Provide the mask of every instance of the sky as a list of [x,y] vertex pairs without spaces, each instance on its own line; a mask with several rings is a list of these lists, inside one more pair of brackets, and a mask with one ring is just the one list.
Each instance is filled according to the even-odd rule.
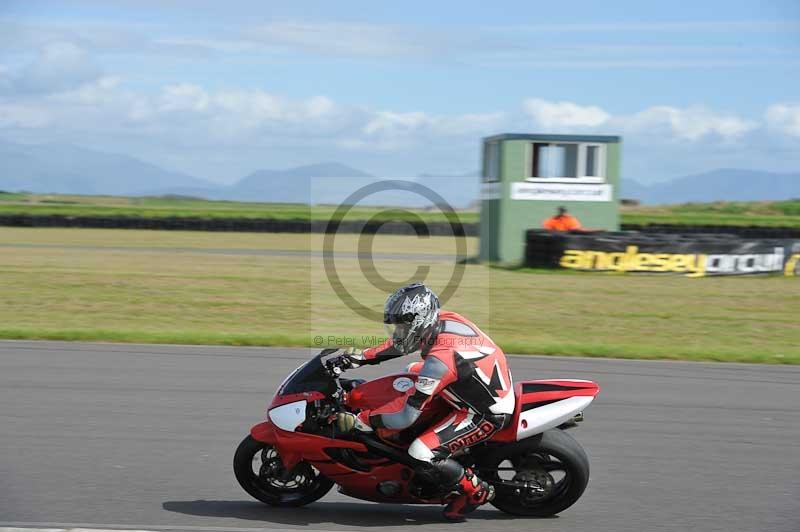
[[782,172],[797,171],[800,166],[800,1],[624,1],[388,2],[154,1],[5,1],[0,2],[0,140],[28,143],[68,143],[97,150],[122,153],[215,182],[230,183],[253,171],[335,160],[379,176],[400,177],[421,174],[460,174],[478,170],[481,137],[502,132],[613,134],[623,136],[623,176],[646,183],[722,168],[746,168]]

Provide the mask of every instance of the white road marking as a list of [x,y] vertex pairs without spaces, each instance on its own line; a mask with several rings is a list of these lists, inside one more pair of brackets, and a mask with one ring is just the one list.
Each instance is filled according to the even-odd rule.
[[[8,527],[0,527],[0,532],[118,532],[118,531],[107,529],[70,528],[66,529],[62,528],[30,528]],[[125,532],[154,532],[152,531],[126,529]]]
[[[296,532],[301,530],[305,532],[335,532],[330,530],[324,530],[312,529],[302,526],[294,528],[285,528],[263,527],[259,528],[249,527],[213,526],[173,525],[139,525],[117,524],[82,523],[23,522],[0,522],[0,532],[153,532],[176,531],[203,532]],[[354,532],[346,530],[336,529],[336,532]]]

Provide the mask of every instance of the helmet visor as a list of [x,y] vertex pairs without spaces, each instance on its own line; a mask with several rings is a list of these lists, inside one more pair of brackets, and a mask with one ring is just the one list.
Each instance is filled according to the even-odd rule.
[[405,352],[406,352],[411,328],[410,323],[386,323],[385,326],[387,333],[394,343],[395,347]]

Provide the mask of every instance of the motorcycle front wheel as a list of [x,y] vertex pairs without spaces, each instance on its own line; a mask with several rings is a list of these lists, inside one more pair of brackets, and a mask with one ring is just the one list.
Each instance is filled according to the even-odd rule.
[[507,513],[520,516],[547,517],[557,514],[573,505],[583,493],[589,480],[589,462],[584,450],[574,438],[562,430],[553,429],[544,432],[539,439],[524,440],[512,445],[500,448],[476,464],[479,477],[493,485],[496,493],[492,505]]
[[271,445],[256,440],[249,435],[238,445],[233,462],[234,472],[238,482],[245,491],[258,500],[273,506],[292,507],[302,506],[322,498],[335,484],[306,462],[301,462],[290,471],[286,471],[277,450]]

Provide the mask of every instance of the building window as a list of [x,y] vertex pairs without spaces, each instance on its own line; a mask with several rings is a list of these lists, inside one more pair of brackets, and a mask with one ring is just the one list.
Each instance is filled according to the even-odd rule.
[[586,159],[584,175],[592,177],[601,177],[599,166],[599,158],[598,156],[600,147],[595,145],[586,145],[585,147]]
[[555,143],[537,142],[532,144],[530,163],[530,171],[529,180],[556,180],[594,182],[600,182],[604,181],[605,155],[605,146],[601,144],[573,143]]
[[500,181],[500,142],[489,142],[484,145],[483,168],[483,181],[487,182]]
[[563,144],[533,143],[533,160],[532,177],[548,178],[561,177],[577,177],[578,144]]

